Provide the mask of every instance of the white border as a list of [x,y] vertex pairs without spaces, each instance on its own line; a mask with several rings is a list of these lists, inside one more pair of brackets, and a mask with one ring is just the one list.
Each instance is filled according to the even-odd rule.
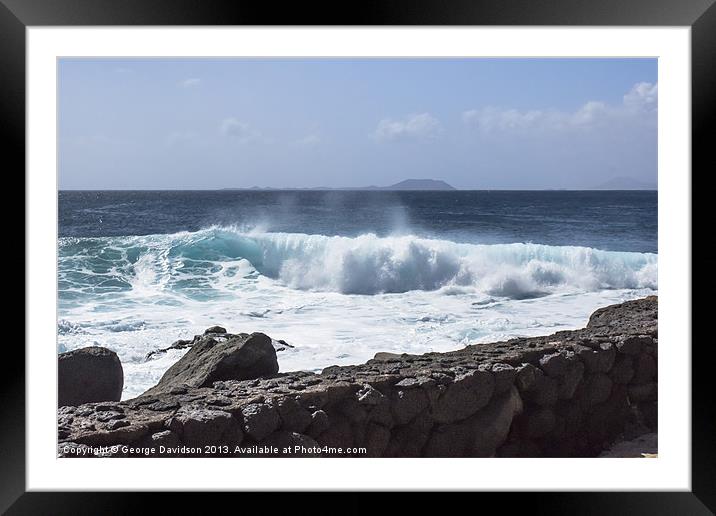
[[[690,490],[690,332],[690,29],[686,27],[658,28],[224,28],[62,28],[30,27],[27,34],[28,123],[27,140],[27,271],[27,490],[141,490],[326,489],[595,490]],[[660,311],[659,459],[99,459],[88,460],[56,459],[56,415],[54,394],[56,382],[56,227],[57,217],[56,148],[56,60],[58,56],[545,56],[575,57],[646,56],[659,58],[659,275]]]

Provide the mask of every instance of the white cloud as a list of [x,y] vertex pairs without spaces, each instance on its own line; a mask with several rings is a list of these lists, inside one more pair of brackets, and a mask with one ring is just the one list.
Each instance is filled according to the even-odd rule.
[[380,120],[374,133],[374,137],[379,140],[384,141],[410,139],[433,139],[440,135],[443,131],[441,123],[434,117],[428,113],[414,114],[400,120],[395,120],[387,118]]
[[200,78],[187,78],[180,82],[180,85],[185,88],[192,88],[196,87],[200,85],[202,81]]
[[480,109],[469,110],[462,113],[463,122],[469,127],[477,128],[483,133],[506,132],[510,131],[537,132],[588,129],[600,126],[607,126],[612,123],[638,119],[655,113],[657,108],[657,84],[638,83],[624,96],[622,104],[611,106],[603,102],[589,101],[573,112],[554,110],[539,110],[521,111],[514,109],[507,109],[490,106]]
[[626,107],[637,110],[656,110],[658,101],[658,84],[652,84],[650,83],[642,82],[634,85],[630,91],[623,97],[623,103]]
[[220,126],[220,133],[226,136],[230,137],[243,144],[260,138],[261,133],[253,128],[247,123],[232,117],[223,120]]
[[564,125],[567,127],[588,127],[596,125],[613,116],[620,114],[602,102],[594,101],[589,101],[582,106],[575,112],[566,116]]
[[545,117],[545,113],[538,111],[533,111],[521,112],[515,109],[502,109],[489,106],[478,110],[473,110],[465,111],[462,115],[464,123],[470,126],[474,126],[487,131],[500,130],[512,130],[527,129],[542,121]]

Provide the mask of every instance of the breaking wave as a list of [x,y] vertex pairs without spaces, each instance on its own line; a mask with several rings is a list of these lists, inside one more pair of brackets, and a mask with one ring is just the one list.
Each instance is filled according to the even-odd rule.
[[352,237],[249,231],[228,227],[212,227],[200,231],[146,236],[60,239],[60,295],[66,299],[87,294],[109,295],[130,290],[135,294],[163,292],[175,292],[201,298],[212,293],[229,293],[246,287],[247,282],[268,278],[293,289],[368,295],[419,290],[433,291],[442,289],[469,288],[489,295],[517,299],[531,298],[562,291],[593,291],[615,289],[657,288],[657,255],[652,253],[616,252],[571,246],[554,246],[526,243],[480,245],[425,238],[412,235],[385,237],[368,234]]

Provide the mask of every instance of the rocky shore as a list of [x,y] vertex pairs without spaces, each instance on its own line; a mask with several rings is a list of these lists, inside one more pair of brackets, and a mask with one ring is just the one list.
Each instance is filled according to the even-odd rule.
[[106,400],[58,407],[58,455],[62,457],[272,456],[377,457],[597,457],[618,441],[657,431],[658,299],[654,296],[596,310],[583,330],[557,332],[549,336],[474,345],[453,352],[416,355],[381,353],[363,365],[325,368],[320,374],[301,372],[278,373],[275,342],[261,333],[231,335],[217,326],[191,341],[180,341],[179,345],[192,348],[164,376],[159,384],[138,397],[127,401]]

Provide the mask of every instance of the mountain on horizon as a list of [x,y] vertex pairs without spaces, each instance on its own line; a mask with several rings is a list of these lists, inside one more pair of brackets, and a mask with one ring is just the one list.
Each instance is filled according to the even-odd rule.
[[407,179],[405,180],[387,187],[379,187],[380,190],[455,190],[457,189],[442,180],[426,179]]
[[452,191],[457,189],[442,180],[426,179],[407,179],[389,186],[377,186],[373,185],[364,187],[341,187],[337,188],[323,187],[295,188],[283,188],[261,187],[255,186],[248,188],[224,188],[220,190],[365,190],[388,191]]

